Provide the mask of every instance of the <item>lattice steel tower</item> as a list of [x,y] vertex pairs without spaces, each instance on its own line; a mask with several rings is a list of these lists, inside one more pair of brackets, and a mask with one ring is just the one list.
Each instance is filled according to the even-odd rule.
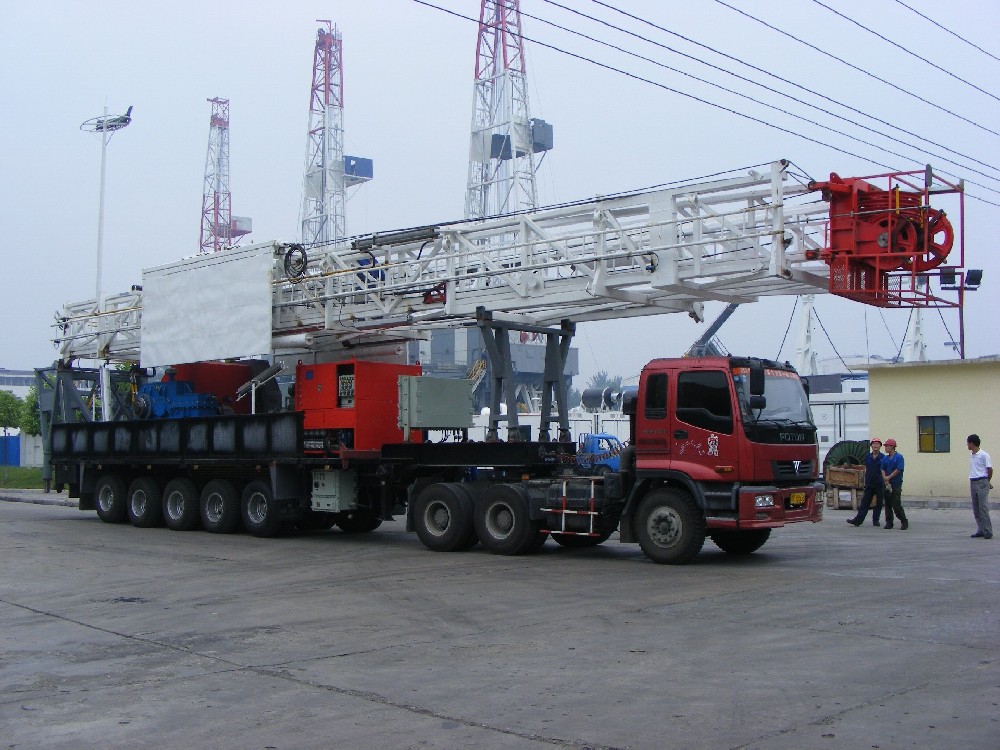
[[232,203],[230,187],[229,126],[229,99],[217,98],[207,99],[212,105],[208,146],[206,160],[201,218],[200,244],[199,255],[223,250],[251,231],[251,222],[249,218],[232,216]]
[[476,54],[473,110],[465,216],[472,219],[535,208],[537,204],[534,154],[552,148],[552,127],[543,121],[530,119],[525,57],[518,0],[482,0]]

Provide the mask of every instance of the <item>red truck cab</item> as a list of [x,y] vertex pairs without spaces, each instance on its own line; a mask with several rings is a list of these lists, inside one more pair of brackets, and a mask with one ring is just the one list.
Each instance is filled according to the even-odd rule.
[[624,468],[631,480],[621,529],[623,541],[638,541],[647,554],[660,552],[676,562],[672,555],[695,556],[707,535],[726,551],[753,551],[766,542],[771,529],[795,522],[821,520],[822,508],[819,502],[817,430],[813,422],[803,381],[790,365],[765,360],[734,357],[655,359],[643,368],[638,391],[625,401],[625,410],[630,415],[632,446],[630,466]]

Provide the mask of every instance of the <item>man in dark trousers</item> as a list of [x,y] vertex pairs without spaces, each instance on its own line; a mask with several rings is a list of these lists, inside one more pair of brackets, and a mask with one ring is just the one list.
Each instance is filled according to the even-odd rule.
[[900,530],[908,530],[908,520],[902,506],[901,495],[903,479],[904,463],[903,456],[896,451],[897,444],[894,438],[888,438],[885,443],[886,454],[883,460],[882,469],[885,485],[885,529],[892,529],[894,516],[900,520]]
[[846,522],[857,527],[863,524],[874,498],[873,524],[876,527],[880,527],[880,518],[883,502],[884,478],[882,474],[882,464],[884,457],[881,451],[882,444],[880,439],[874,437],[870,443],[871,451],[865,458],[865,485],[861,504],[855,517]]

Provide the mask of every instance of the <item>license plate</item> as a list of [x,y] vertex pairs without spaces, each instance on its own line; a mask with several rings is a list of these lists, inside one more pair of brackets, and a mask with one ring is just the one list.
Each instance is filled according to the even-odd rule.
[[791,506],[802,506],[806,504],[806,493],[802,492],[792,492],[790,498],[790,502]]

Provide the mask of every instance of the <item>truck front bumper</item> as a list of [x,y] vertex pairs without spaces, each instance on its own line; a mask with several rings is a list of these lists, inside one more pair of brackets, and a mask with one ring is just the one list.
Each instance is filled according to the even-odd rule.
[[708,529],[735,529],[748,530],[780,527],[790,523],[807,522],[818,522],[822,520],[823,507],[822,502],[822,485],[817,483],[794,487],[754,486],[741,486],[738,491],[738,511],[737,518],[708,517],[707,522]]

